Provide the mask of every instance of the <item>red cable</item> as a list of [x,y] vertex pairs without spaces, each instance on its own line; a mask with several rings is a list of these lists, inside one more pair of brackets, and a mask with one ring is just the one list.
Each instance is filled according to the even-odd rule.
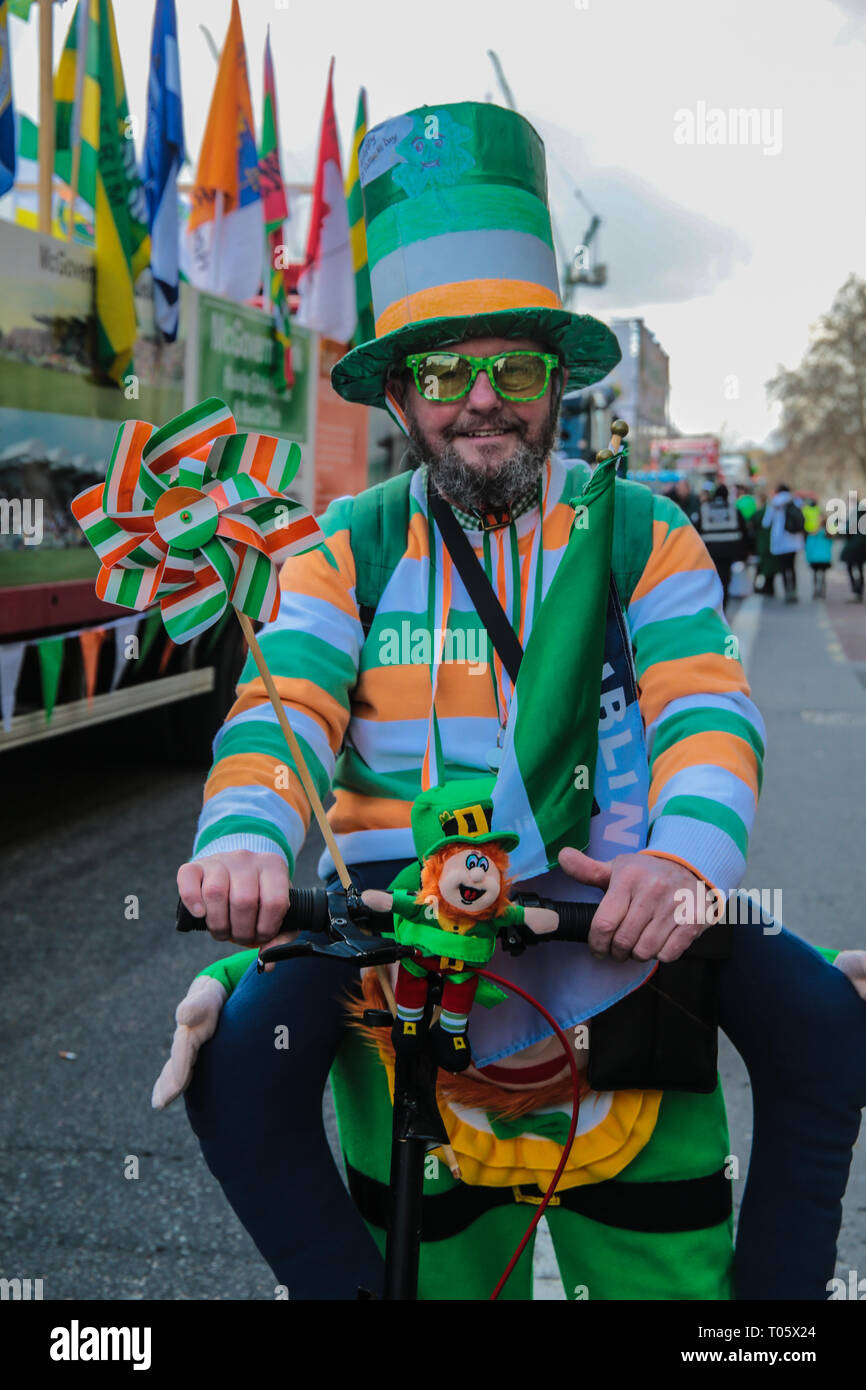
[[574,1090],[573,1112],[567,1137],[558,1166],[537,1211],[488,1301],[495,1301],[510,1276],[552,1197],[567,1162],[574,1141],[578,1119],[580,1099],[580,1076],[568,1037],[545,1007],[526,991],[516,984],[486,970],[478,970],[476,974],[506,989],[517,993],[538,1011],[553,1028],[562,1045],[571,1071]]

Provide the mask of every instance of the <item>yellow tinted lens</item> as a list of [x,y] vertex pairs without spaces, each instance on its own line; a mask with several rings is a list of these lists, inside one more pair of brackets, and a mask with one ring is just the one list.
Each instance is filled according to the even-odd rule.
[[471,365],[457,354],[442,353],[428,355],[419,362],[417,368],[417,379],[421,392],[427,399],[444,401],[460,397],[467,389],[471,374]]
[[515,354],[500,358],[494,364],[494,377],[498,388],[505,394],[517,397],[528,397],[540,394],[544,388],[546,376],[546,365],[542,359],[528,354]]

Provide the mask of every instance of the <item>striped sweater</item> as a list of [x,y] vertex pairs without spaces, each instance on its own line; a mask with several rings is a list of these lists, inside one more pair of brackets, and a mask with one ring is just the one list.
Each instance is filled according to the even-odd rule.
[[[350,542],[351,496],[334,501],[321,521],[327,544],[286,561],[282,570],[280,614],[260,635],[261,646],[322,798],[331,789],[336,801],[327,814],[347,863],[414,857],[410,825],[410,805],[420,791],[431,704],[428,602],[429,547],[424,468],[412,480],[405,552],[386,587],[365,643],[355,596],[355,567]],[[764,731],[722,612],[721,584],[699,534],[675,504],[660,495],[653,500],[653,548],[626,610],[650,763],[648,851],[677,859],[723,892],[740,883],[760,785]],[[249,661],[238,685],[238,698],[217,736],[193,857],[239,849],[280,852],[292,870],[310,820],[309,807],[260,679]],[[483,667],[485,634],[457,574],[452,571],[447,621],[452,649],[439,669],[436,708],[447,777],[485,774],[509,692],[507,677]],[[468,533],[524,646],[530,635],[535,604],[546,592],[566,545],[573,518],[565,464],[554,455],[544,469],[543,502],[497,533]],[[325,855],[319,871],[333,867]]]

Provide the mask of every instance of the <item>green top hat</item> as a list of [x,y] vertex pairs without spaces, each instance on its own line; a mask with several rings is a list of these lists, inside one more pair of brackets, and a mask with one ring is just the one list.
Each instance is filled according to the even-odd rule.
[[548,204],[544,146],[535,129],[519,114],[492,104],[471,102],[417,109],[372,128],[358,152],[377,337],[347,353],[332,369],[332,385],[345,400],[384,407],[387,370],[413,351],[431,351],[466,339],[482,337],[533,338],[558,354],[571,373],[570,386],[587,387],[607,375],[622,357],[613,332],[596,318],[562,309]]
[[483,777],[449,782],[421,793],[414,801],[411,812],[411,824],[416,855],[421,862],[446,845],[469,842],[475,845],[497,840],[507,852],[520,842],[517,834],[492,831],[493,804],[491,796],[492,778]]

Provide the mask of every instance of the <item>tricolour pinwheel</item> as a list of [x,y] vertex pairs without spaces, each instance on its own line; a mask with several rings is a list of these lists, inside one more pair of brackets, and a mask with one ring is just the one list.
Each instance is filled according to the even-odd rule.
[[168,635],[176,644],[191,640],[219,619],[229,603],[253,620],[271,621],[279,608],[278,565],[288,557],[319,545],[324,538],[315,519],[301,504],[283,494],[299,468],[301,453],[298,444],[266,435],[237,433],[234,419],[224,402],[212,397],[157,429],[143,421],[127,421],[118,431],[105,481],[82,492],[72,503],[72,512],[102,563],[95,590],[106,601],[142,611],[158,600]]

